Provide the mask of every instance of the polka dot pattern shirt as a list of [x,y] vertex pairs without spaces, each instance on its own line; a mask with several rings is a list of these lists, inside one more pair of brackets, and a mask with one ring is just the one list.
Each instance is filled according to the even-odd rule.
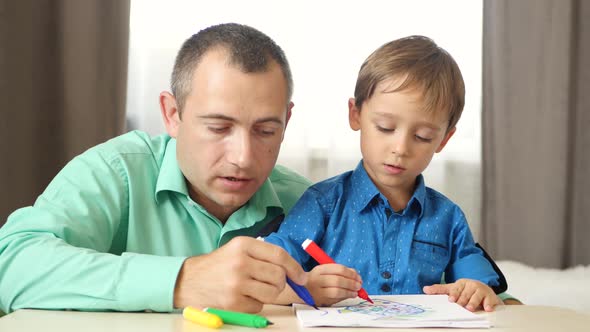
[[270,235],[264,240],[283,247],[308,271],[317,264],[301,247],[301,243],[308,238],[313,240],[321,247],[338,263],[356,269],[363,279],[363,286],[369,294],[421,294],[423,286],[440,283],[443,276],[447,283],[463,278],[475,279],[492,286],[498,285],[498,277],[491,265],[476,246],[464,215],[459,207],[440,193],[425,186],[422,174],[417,179],[416,188],[406,208],[399,213],[394,211],[366,173],[361,161],[355,170],[315,184],[306,191],[287,216],[276,233]]

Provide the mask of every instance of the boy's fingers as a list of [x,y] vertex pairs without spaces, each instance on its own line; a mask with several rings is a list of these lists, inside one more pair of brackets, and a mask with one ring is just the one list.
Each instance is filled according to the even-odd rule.
[[458,301],[465,290],[465,288],[466,284],[460,280],[452,284],[453,286],[450,291],[449,294],[449,300],[453,302],[457,302]]
[[480,305],[485,298],[484,294],[480,291],[475,291],[471,296],[469,299],[468,303],[466,304],[465,308],[470,311],[475,311]]
[[356,291],[348,291],[348,290],[336,287],[325,287],[327,288],[322,288],[323,295],[329,299],[333,299],[339,301],[348,298],[354,298],[358,295]]
[[313,269],[317,269],[317,272],[323,275],[337,275],[349,279],[359,281],[357,282],[362,283],[362,279],[356,270],[352,269],[340,264],[324,264],[322,265],[318,265]]
[[433,284],[435,285],[428,286],[424,286],[423,289],[424,293],[429,295],[444,294],[449,294],[451,288],[453,284]]
[[484,297],[483,302],[483,307],[485,311],[489,312],[494,311],[495,306],[501,303],[497,295],[495,294],[489,294],[488,296]]
[[[459,295],[457,295],[457,299],[456,303],[462,306],[467,306],[470,301],[476,294],[476,292],[477,288],[468,287],[464,287]],[[479,301],[481,301],[481,296],[479,296]]]
[[[348,292],[357,292],[361,287],[361,283],[353,279],[346,278],[336,275],[322,275],[321,281],[319,283],[322,288],[337,288],[350,291]],[[342,295],[337,295],[340,296]]]

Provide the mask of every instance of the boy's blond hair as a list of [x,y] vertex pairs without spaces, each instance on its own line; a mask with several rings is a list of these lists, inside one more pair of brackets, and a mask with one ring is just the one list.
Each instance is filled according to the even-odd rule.
[[429,38],[422,36],[410,36],[386,43],[373,52],[362,65],[359,72],[355,89],[355,105],[360,110],[364,102],[372,96],[377,85],[382,81],[393,78],[404,79],[403,83],[395,89],[387,92],[395,92],[410,88],[422,91],[424,109],[428,111],[447,111],[449,115],[449,121],[447,130],[454,128],[460,117],[464,106],[465,86],[459,67],[450,54],[436,44]]

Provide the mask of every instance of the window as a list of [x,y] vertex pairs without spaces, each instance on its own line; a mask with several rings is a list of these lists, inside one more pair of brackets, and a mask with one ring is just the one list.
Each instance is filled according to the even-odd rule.
[[236,22],[250,25],[266,33],[283,48],[291,64],[295,85],[293,100],[295,105],[278,161],[317,181],[354,168],[360,159],[359,136],[348,127],[347,102],[353,95],[357,73],[363,61],[374,49],[393,39],[416,34],[426,35],[451,53],[461,68],[466,84],[466,105],[456,133],[442,153],[437,155],[425,173],[427,185],[440,191],[460,205],[467,215],[476,236],[479,230],[481,137],[480,127],[481,115],[482,1],[463,0],[451,1],[331,0],[317,1],[309,0],[287,1],[254,0],[244,1],[131,1],[131,22],[127,110],[130,127],[156,134],[165,132],[159,113],[157,97],[162,90],[169,90],[169,79],[176,53],[185,39],[202,28],[224,22]]

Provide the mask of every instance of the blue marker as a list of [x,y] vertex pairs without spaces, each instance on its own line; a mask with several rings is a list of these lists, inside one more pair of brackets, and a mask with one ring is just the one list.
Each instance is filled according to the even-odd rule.
[[[311,306],[315,308],[316,310],[320,309],[317,307],[313,298],[309,292],[304,286],[300,285],[299,285],[294,282],[288,277],[286,277],[286,281],[287,283],[294,291],[306,304]],[[256,240],[264,241],[264,238],[259,236]]]
[[304,302],[309,305],[313,307],[317,310],[319,310],[315,303],[314,299],[313,298],[307,289],[303,286],[295,283],[288,277],[286,279],[287,283]]

